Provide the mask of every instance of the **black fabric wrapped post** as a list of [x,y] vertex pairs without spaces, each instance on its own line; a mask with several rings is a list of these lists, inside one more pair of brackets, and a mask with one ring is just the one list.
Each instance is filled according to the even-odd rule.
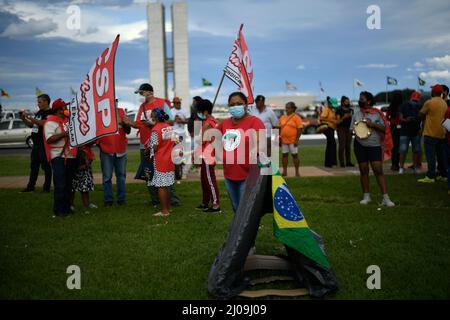
[[261,176],[259,167],[255,165],[251,167],[247,180],[245,192],[228,230],[227,238],[219,252],[213,264],[208,277],[208,291],[214,296],[219,299],[229,299],[235,297],[246,288],[248,284],[244,279],[243,269],[249,252],[255,241],[262,216],[268,212],[272,212],[272,207],[270,183],[271,176]]

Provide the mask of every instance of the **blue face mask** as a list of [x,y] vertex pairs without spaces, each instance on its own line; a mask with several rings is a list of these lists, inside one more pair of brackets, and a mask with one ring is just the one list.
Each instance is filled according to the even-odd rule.
[[229,112],[232,117],[236,119],[238,119],[242,118],[245,114],[245,110],[244,105],[240,105],[238,106],[233,106],[229,108]]
[[201,120],[204,120],[206,118],[203,113],[197,113],[197,117]]

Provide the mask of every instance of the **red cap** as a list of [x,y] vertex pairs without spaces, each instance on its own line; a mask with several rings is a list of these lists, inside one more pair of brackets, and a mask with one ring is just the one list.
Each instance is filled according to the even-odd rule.
[[65,106],[69,105],[71,103],[66,102],[60,98],[56,99],[52,104],[52,110],[54,110],[54,111]]
[[431,86],[431,88],[433,93],[440,94],[443,92],[443,88],[442,85],[438,84],[437,84],[433,86]]
[[416,91],[414,91],[411,95],[410,100],[419,101],[420,101],[422,96],[420,92]]

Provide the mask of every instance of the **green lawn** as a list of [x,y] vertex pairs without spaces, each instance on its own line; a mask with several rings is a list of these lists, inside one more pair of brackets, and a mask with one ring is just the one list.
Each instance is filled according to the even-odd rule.
[[[0,176],[27,176],[29,173],[29,163],[30,159],[29,155],[17,155],[13,156],[0,156]],[[300,146],[299,148],[300,166],[324,166],[325,145],[313,146]],[[133,150],[128,153],[128,162],[127,167],[128,171],[135,172],[139,165],[140,161],[140,156],[139,151]],[[94,148],[97,157],[93,164],[93,172],[100,172],[100,159],[98,153],[98,148]],[[289,155],[289,166],[292,166],[292,157]],[[352,153],[353,161],[355,164],[356,162]],[[281,163],[281,153],[280,155],[280,165]]]
[[[176,188],[183,201],[183,207],[175,208],[170,218],[154,218],[151,214],[157,210],[148,205],[148,194],[143,184],[128,184],[128,205],[123,208],[102,208],[88,215],[78,213],[67,219],[51,219],[51,195],[41,193],[21,194],[15,189],[0,189],[0,201],[2,208],[0,215],[0,298],[17,299],[209,299],[206,284],[208,273],[219,248],[224,241],[232,214],[223,183],[220,183],[223,213],[219,215],[206,215],[193,209],[200,201],[200,186],[198,182],[184,182]],[[418,185],[413,175],[387,176],[392,198],[398,205],[394,208],[378,210],[376,202],[381,200],[372,177],[371,182],[375,204],[367,206],[359,206],[360,192],[358,177],[309,178],[289,179],[288,183],[311,227],[322,235],[331,264],[337,276],[340,290],[329,298],[342,299],[450,299],[450,205],[446,184]],[[263,219],[256,245],[258,254],[277,254],[285,252],[282,246],[272,236],[272,215],[266,215]],[[366,268],[372,264],[381,267],[381,290],[370,291],[366,287]],[[67,290],[66,285],[68,265],[78,265],[81,269],[81,290]],[[102,204],[101,185],[92,193],[93,203]]]

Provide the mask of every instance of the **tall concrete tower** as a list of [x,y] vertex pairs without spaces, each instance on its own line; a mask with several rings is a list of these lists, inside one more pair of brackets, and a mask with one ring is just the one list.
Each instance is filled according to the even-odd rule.
[[173,57],[168,57],[166,47],[165,10],[163,3],[149,3],[147,7],[148,30],[149,66],[150,82],[154,88],[156,96],[169,98],[168,85],[168,73],[173,72],[173,82],[174,95],[181,97],[184,108],[188,108],[190,104],[189,81],[189,66],[188,43],[188,27],[187,6],[186,2],[178,2],[171,5],[172,31],[172,47]]

